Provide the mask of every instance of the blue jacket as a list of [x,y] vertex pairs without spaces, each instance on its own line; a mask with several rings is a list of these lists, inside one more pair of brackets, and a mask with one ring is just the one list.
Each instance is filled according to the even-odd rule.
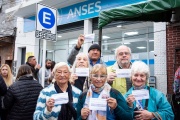
[[[150,86],[150,93],[149,97],[148,106],[147,108],[149,112],[153,112],[156,115],[162,119],[160,120],[174,120],[174,115],[171,107],[164,94],[158,90],[154,88],[151,88]],[[133,87],[131,87],[128,92],[124,95],[125,99],[129,96],[128,95],[132,94]],[[145,101],[144,99],[142,100],[143,106],[145,106]],[[136,102],[133,103],[134,109],[136,106]],[[147,90],[147,87],[146,88]]]
[[[59,113],[60,115],[61,105],[55,105],[50,113],[49,111],[48,111],[46,106],[46,102],[53,94],[57,94],[56,90],[55,89],[54,84],[53,84],[51,85],[50,85],[42,90],[40,94],[37,102],[36,109],[34,113],[33,119],[36,120],[47,120],[45,119],[52,120],[57,120],[58,118]],[[73,101],[73,105],[76,109],[76,105],[78,101],[78,97],[80,96],[81,92],[79,89],[73,86],[72,87]]]

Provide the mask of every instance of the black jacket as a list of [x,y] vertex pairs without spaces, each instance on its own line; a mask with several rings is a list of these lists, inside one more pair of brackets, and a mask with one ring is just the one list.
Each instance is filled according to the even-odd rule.
[[6,95],[4,97],[4,105],[7,110],[8,108],[8,120],[32,120],[33,118],[33,114],[35,110],[36,105],[39,94],[42,89],[42,86],[35,80],[34,80],[32,76],[23,76],[11,86],[9,88]]
[[39,69],[36,68],[36,69],[30,64],[27,62],[26,63],[29,67],[30,65],[31,70],[33,74],[33,76],[36,80],[40,80],[38,78],[38,76]]
[[0,117],[1,115],[2,109],[1,105],[2,106],[1,96],[4,96],[5,95],[7,91],[7,87],[2,77],[0,75]]

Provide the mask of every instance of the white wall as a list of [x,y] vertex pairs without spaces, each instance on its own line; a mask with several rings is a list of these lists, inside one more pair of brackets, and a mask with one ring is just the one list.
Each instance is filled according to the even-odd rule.
[[38,46],[39,42],[38,39],[35,38],[35,32],[23,33],[23,18],[17,18],[17,35],[15,43],[15,48],[14,61],[17,61],[17,66],[16,66],[18,69],[21,64],[21,48],[26,48],[26,53],[28,52],[32,52],[34,56],[38,59],[38,50],[39,50],[38,48],[39,44]]
[[154,38],[154,53],[156,56],[154,58],[155,62],[154,67],[155,71],[154,73],[157,79],[156,83],[157,85],[157,89],[158,89],[164,93],[165,94],[167,94],[167,69],[166,64],[167,66],[166,57],[166,23],[154,23],[154,33],[155,31]]

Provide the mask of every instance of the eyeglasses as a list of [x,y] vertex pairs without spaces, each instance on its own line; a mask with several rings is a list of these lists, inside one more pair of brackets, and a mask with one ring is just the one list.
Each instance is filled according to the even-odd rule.
[[107,75],[101,75],[95,74],[91,74],[92,78],[96,79],[100,78],[101,79],[106,79],[107,77]]
[[130,53],[128,52],[120,52],[119,55],[122,56],[125,54],[126,55],[130,55]]

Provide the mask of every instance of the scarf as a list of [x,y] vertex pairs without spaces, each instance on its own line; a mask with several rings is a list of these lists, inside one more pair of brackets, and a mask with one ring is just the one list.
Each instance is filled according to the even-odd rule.
[[[93,91],[94,92],[100,94],[98,98],[102,99],[106,99],[110,97],[110,93],[111,87],[108,83],[105,83],[104,86],[100,87],[102,88],[96,88],[92,83],[90,86],[87,92],[86,99],[84,105],[84,107],[89,107],[90,98],[92,98]],[[106,115],[107,111],[94,110],[93,109],[89,115],[88,120],[106,120]]]
[[[73,106],[73,101],[72,88],[70,83],[68,81],[68,87],[66,91],[67,93],[68,91],[69,102],[66,104],[62,104],[61,106],[61,110],[58,117],[58,120],[71,120],[73,118],[75,120],[76,120],[77,116],[75,108]],[[54,85],[55,89],[57,93],[63,93],[63,92],[59,87],[57,84],[57,82],[55,82]]]

